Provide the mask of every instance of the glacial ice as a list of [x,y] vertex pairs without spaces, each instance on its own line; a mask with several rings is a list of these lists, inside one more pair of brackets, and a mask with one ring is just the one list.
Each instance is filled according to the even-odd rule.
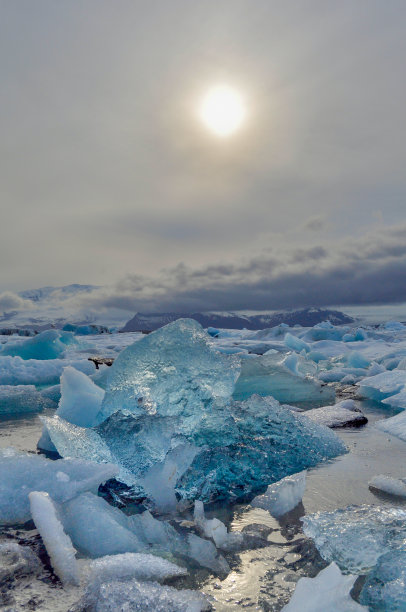
[[53,402],[43,397],[43,395],[38,391],[34,385],[19,385],[15,386],[11,385],[0,385],[0,415],[10,414],[27,414],[42,411],[44,408],[53,406]]
[[406,612],[406,550],[399,550],[383,555],[379,559],[377,565],[368,576],[360,594],[360,601],[367,606],[369,610],[376,612]]
[[60,358],[66,350],[68,345],[77,344],[76,338],[69,332],[63,332],[55,330],[47,330],[35,336],[15,342],[10,341],[0,349],[0,356],[18,356],[25,360],[47,360]]
[[23,523],[31,518],[28,494],[32,491],[41,491],[48,492],[56,502],[63,502],[75,496],[84,491],[97,491],[100,484],[113,477],[117,474],[117,467],[113,465],[98,465],[88,461],[67,459],[51,461],[41,456],[17,452],[12,449],[0,450],[0,524],[12,524]]
[[202,502],[197,500],[194,506],[194,521],[198,528],[203,532],[205,536],[213,540],[217,548],[220,548],[224,550],[235,550],[241,547],[243,540],[243,534],[240,532],[228,532],[226,526],[218,518],[206,519],[204,511],[204,506]]
[[401,439],[406,442],[406,410],[392,417],[375,422],[375,427],[387,433],[397,437]]
[[306,470],[299,473],[288,476],[273,484],[269,485],[265,493],[256,497],[251,501],[251,505],[269,511],[272,516],[279,518],[296,507],[302,499],[305,491],[306,481]]
[[296,351],[300,353],[303,349],[307,353],[311,351],[309,344],[305,342],[301,339],[295,336],[288,332],[285,336],[284,342],[289,349]]
[[187,537],[188,547],[189,545],[188,552],[189,556],[196,561],[203,567],[210,569],[216,573],[221,574],[227,574],[230,572],[230,568],[226,560],[220,555],[218,555],[216,548],[211,541],[202,538],[190,532]]
[[260,356],[252,359],[243,360],[241,372],[234,389],[233,398],[237,400],[243,400],[255,393],[262,396],[271,396],[283,403],[311,403],[316,402],[321,403],[330,401],[335,399],[335,392],[333,388],[323,385],[311,376],[315,373],[314,364],[295,354],[290,356],[291,360],[284,362],[279,353]]
[[8,540],[0,542],[0,584],[3,584],[10,579],[18,577],[36,574],[40,566],[40,560],[30,548],[26,546],[22,546],[14,541],[6,541]]
[[160,582],[175,577],[187,575],[187,570],[165,559],[151,554],[139,553],[127,553],[105,556],[91,561],[89,569],[89,582],[105,582],[113,580],[135,579],[141,581],[153,581]]
[[282,609],[282,612],[366,612],[369,609],[359,604],[351,598],[350,592],[358,576],[350,575],[342,575],[337,565],[333,562],[327,567],[319,572],[315,578],[300,577],[290,602]]
[[48,554],[50,558],[53,569],[64,585],[79,585],[80,581],[79,574],[79,570],[75,555],[76,551],[73,547],[70,539],[63,530],[63,527],[57,515],[57,511],[48,493],[33,491],[29,495],[31,514],[34,522],[41,536]]
[[348,399],[331,406],[326,406],[309,410],[304,412],[302,415],[316,422],[330,428],[335,428],[349,426],[358,426],[366,423],[367,419],[358,407],[354,400]]
[[58,383],[63,370],[66,366],[70,365],[87,374],[91,374],[95,372],[95,367],[93,363],[86,359],[60,359],[40,360],[34,359],[24,360],[20,357],[4,356],[0,356],[0,378],[2,385],[51,385]]
[[392,554],[396,551],[406,551],[406,511],[399,508],[372,506],[354,506],[329,512],[321,512],[306,516],[302,518],[304,533],[313,539],[322,557],[329,563],[333,561],[346,573],[364,574],[369,572],[374,567],[381,556],[388,553]]
[[390,405],[390,401],[391,396],[396,396],[406,385],[406,371],[402,370],[393,370],[391,371],[386,371],[376,375],[376,376],[364,378],[359,384],[359,393],[364,397],[380,402],[387,399],[386,403]]
[[236,357],[220,354],[212,349],[209,336],[197,322],[191,319],[180,319],[140,339],[122,351],[110,368],[105,398],[102,404],[101,417],[106,418],[118,410],[138,416],[158,414],[167,417],[173,416],[193,420],[195,414],[210,410],[214,402],[221,404],[228,400],[232,393],[235,381],[240,369],[239,361]]
[[375,475],[368,484],[370,488],[383,492],[390,495],[401,497],[406,497],[406,479],[398,479],[384,475]]
[[138,582],[137,580],[125,581],[113,580],[106,583],[95,582],[91,584],[77,606],[73,607],[71,612],[78,612],[85,610],[100,612],[114,612],[121,611],[126,612],[132,610],[159,612],[202,612],[210,609],[210,605],[201,593],[189,590],[178,590],[172,587],[160,585],[154,582]]

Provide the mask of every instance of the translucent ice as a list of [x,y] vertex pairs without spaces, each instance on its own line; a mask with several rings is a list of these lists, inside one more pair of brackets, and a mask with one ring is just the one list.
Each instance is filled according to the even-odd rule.
[[167,579],[179,576],[184,576],[188,573],[186,569],[158,556],[142,553],[127,553],[101,557],[91,562],[89,570],[89,579],[92,583],[96,580],[100,582],[106,582],[112,580],[134,579],[142,581],[155,581],[160,582]]
[[255,507],[261,508],[269,511],[271,515],[277,518],[285,514],[297,506],[302,499],[305,490],[306,482],[306,470],[295,475],[288,476],[273,484],[268,486],[267,491],[262,495],[255,497],[250,504]]
[[77,369],[87,374],[91,374],[95,372],[95,367],[93,363],[86,359],[67,360],[61,359],[52,359],[43,361],[35,359],[24,360],[20,357],[5,356],[5,357],[0,356],[0,380],[3,385],[19,385],[23,384],[30,385],[49,385],[58,383],[63,370],[66,366],[71,365]]
[[[365,378],[359,383],[360,389],[360,394],[364,397],[377,401],[381,401],[397,394],[406,386],[406,371],[402,370],[392,370],[383,372],[372,377]],[[386,403],[390,403],[389,399]]]
[[351,590],[357,577],[352,575],[342,575],[336,563],[332,563],[324,569],[314,578],[308,578],[304,577],[299,579],[294,593],[290,601],[282,610],[282,612],[359,612],[363,611],[367,612],[367,608],[359,604],[352,599],[350,595]]
[[305,342],[296,336],[295,336],[288,332],[285,337],[285,343],[288,348],[295,351],[300,352],[303,350],[306,352],[310,352],[310,348],[309,344]]
[[373,571],[368,575],[360,595],[360,601],[367,606],[369,610],[376,612],[406,612],[406,550],[392,552],[381,557]]
[[313,539],[322,557],[328,562],[335,561],[342,571],[360,574],[368,573],[375,565],[381,555],[399,550],[406,551],[406,511],[398,508],[371,506],[350,506],[350,507],[329,512],[316,513],[302,518],[305,534]]
[[239,532],[232,532],[228,533],[225,525],[218,518],[206,519],[204,512],[204,504],[200,501],[196,501],[194,508],[194,516],[195,524],[199,527],[206,537],[211,538],[214,542],[217,548],[220,548],[224,550],[235,550],[242,546],[243,540],[243,534]]
[[190,557],[197,561],[201,566],[210,569],[216,573],[221,574],[226,574],[230,571],[230,567],[224,557],[218,555],[216,548],[213,543],[208,540],[201,538],[194,534],[189,534],[187,538],[189,546],[188,552]]
[[33,359],[40,360],[46,360],[59,358],[66,350],[68,344],[75,344],[77,342],[72,334],[68,332],[61,332],[54,330],[47,330],[33,337],[15,342],[8,342],[0,351],[0,355],[18,356],[25,360]]
[[118,410],[138,416],[158,414],[165,416],[192,417],[198,412],[209,410],[213,402],[223,403],[230,397],[240,368],[238,358],[218,353],[211,346],[209,336],[197,322],[191,319],[180,319],[151,333],[127,348],[120,353],[109,371],[107,390],[102,406],[102,416],[106,418]]
[[58,518],[56,509],[48,493],[42,492],[31,492],[29,495],[31,514],[34,522],[40,534],[51,561],[52,567],[64,585],[79,585],[79,570],[75,555],[76,551],[73,547],[70,539],[63,530],[63,526]]
[[96,582],[90,585],[82,599],[77,606],[73,608],[73,612],[78,612],[84,610],[93,610],[97,612],[111,612],[135,610],[157,612],[202,612],[211,608],[204,596],[200,593],[189,590],[178,590],[172,587],[162,586],[153,582],[123,581],[113,580],[106,583]]
[[391,477],[383,475],[378,475],[373,477],[369,483],[369,487],[385,493],[391,495],[402,497],[406,497],[406,479],[398,479]]
[[406,410],[390,418],[381,420],[375,423],[376,427],[383,431],[399,438],[406,442]]
[[67,459],[63,460],[51,461],[41,456],[22,453],[7,449],[0,452],[0,523],[17,524],[29,520],[31,515],[28,494],[32,491],[44,491],[49,493],[55,501],[65,501],[84,491],[97,491],[100,484],[113,477],[118,473],[115,465],[98,465],[87,461]]
[[0,385],[0,415],[7,414],[25,414],[35,412],[39,412],[46,407],[51,407],[55,404],[49,400],[43,397],[33,385],[19,385],[15,386],[9,385]]

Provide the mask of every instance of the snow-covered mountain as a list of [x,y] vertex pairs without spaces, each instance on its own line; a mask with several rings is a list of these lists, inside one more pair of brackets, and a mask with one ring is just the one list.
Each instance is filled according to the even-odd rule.
[[256,330],[275,326],[281,323],[285,323],[291,326],[296,324],[309,327],[328,319],[332,324],[336,325],[352,323],[354,319],[339,311],[319,308],[306,308],[300,310],[276,312],[261,314],[247,315],[236,313],[212,313],[208,312],[186,313],[164,313],[158,314],[138,313],[123,327],[122,331],[151,331],[177,319],[187,317],[195,319],[205,327],[215,327],[233,329],[243,329]]

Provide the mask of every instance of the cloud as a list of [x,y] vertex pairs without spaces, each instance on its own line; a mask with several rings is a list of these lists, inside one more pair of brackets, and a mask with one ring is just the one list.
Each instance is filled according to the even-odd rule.
[[7,312],[29,309],[32,307],[32,302],[21,297],[13,292],[7,291],[0,293],[0,313],[3,314]]
[[255,257],[238,263],[213,265],[195,269],[183,264],[164,270],[155,277],[128,275],[113,286],[103,288],[75,299],[80,307],[107,308],[120,308],[126,310],[154,312],[191,312],[197,310],[264,310],[316,306],[368,304],[382,304],[406,301],[406,224],[368,233],[360,239],[348,238],[334,244],[320,244],[302,248],[296,244],[286,245],[282,248],[267,251]]

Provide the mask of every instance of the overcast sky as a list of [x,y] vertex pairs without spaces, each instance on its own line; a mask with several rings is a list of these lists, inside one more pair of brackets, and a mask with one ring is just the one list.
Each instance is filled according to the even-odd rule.
[[[97,299],[140,310],[274,308],[321,304],[394,302],[406,299],[406,78],[406,3],[402,0],[286,0],[127,0],[0,0],[0,173],[1,195],[0,250],[0,291],[17,291],[41,286],[83,283],[107,286]],[[242,93],[248,113],[243,128],[227,139],[219,139],[204,128],[196,113],[204,93],[217,83],[227,83]]]

